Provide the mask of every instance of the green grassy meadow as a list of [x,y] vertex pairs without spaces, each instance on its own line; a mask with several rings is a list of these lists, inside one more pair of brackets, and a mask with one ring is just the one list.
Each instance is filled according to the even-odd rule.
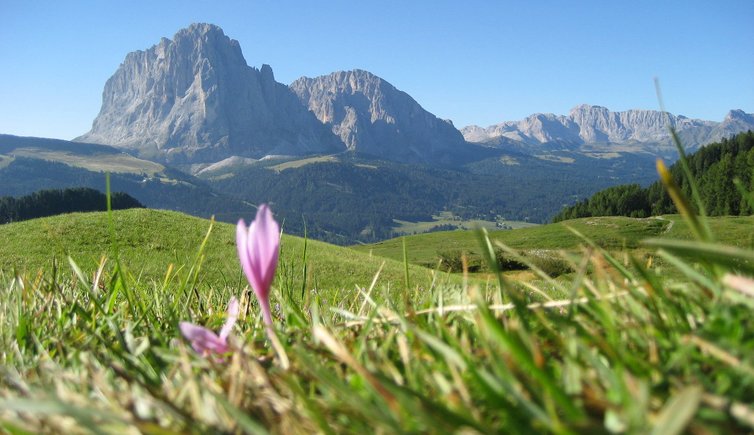
[[31,148],[14,150],[14,156],[54,161],[66,164],[70,166],[82,168],[91,171],[97,171],[114,173],[139,174],[143,174],[151,176],[161,173],[166,169],[163,165],[146,160],[136,158],[125,153],[119,154],[94,154],[84,157],[71,152],[59,151]]
[[[140,209],[105,213],[73,214],[0,225],[0,433],[327,433],[606,433],[746,433],[754,430],[754,316],[754,253],[751,235],[754,217],[700,219],[687,215],[654,219],[588,218],[564,223],[585,235],[582,240],[559,224],[484,234],[459,231],[421,235],[350,249],[283,235],[280,260],[272,294],[273,327],[262,326],[258,305],[239,269],[233,227],[172,212]],[[495,270],[494,251],[499,241],[517,250],[563,252],[573,271],[556,279],[545,276],[521,285]],[[186,320],[217,331],[226,320],[225,307],[232,296],[240,298],[240,315],[230,334],[227,354],[204,357],[195,353],[181,335],[177,324]],[[423,266],[447,246],[473,251],[488,262],[491,271],[487,280],[465,280],[463,275],[437,273]],[[699,228],[707,221],[717,243]],[[649,252],[665,265],[647,260],[641,253]],[[402,261],[404,241],[409,261]]]
[[[0,270],[32,275],[41,270],[50,270],[54,263],[58,269],[69,271],[68,256],[83,270],[95,271],[104,256],[112,263],[116,244],[121,264],[135,279],[146,284],[163,282],[168,268],[190,267],[210,227],[210,221],[171,211],[143,209],[113,211],[115,245],[112,241],[107,213],[75,213],[9,224],[0,226]],[[306,243],[306,289],[325,289],[352,292],[356,286],[368,287],[379,270],[377,286],[399,290],[404,289],[405,271],[403,263],[312,240],[308,240],[284,234],[281,244],[280,273],[278,282],[297,288],[303,285],[304,247]],[[203,253],[201,280],[207,287],[238,286],[245,285],[237,258],[235,240],[235,225],[214,222]],[[409,266],[409,281],[424,286],[430,285],[435,274],[426,268]]]
[[[442,212],[437,215],[433,216],[433,220],[414,222],[394,219],[395,227],[393,231],[394,234],[403,235],[417,234],[426,232],[440,225],[451,225],[455,226],[459,229],[472,230],[481,228],[485,228],[489,230],[495,230],[497,222],[493,221],[475,219],[469,220],[464,220],[457,218],[450,212]],[[539,225],[521,221],[504,221],[503,223],[512,229],[516,229],[532,227]]]
[[268,167],[274,171],[278,172],[282,171],[286,169],[299,168],[306,165],[315,163],[330,162],[339,162],[337,156],[331,155],[327,155],[323,156],[320,156],[288,161]]
[[[489,231],[490,241],[498,242],[517,250],[575,250],[585,241],[570,229],[587,236],[599,247],[612,251],[634,251],[642,249],[642,240],[655,237],[666,237],[676,239],[692,239],[692,234],[687,225],[678,214],[660,217],[643,219],[622,217],[597,217],[578,219],[557,223],[513,230]],[[450,250],[459,250],[478,257],[481,251],[477,234],[473,231],[446,231],[442,232],[412,235],[396,238],[372,244],[356,245],[351,248],[355,250],[397,260],[403,259],[403,244],[405,240],[409,262],[433,267],[437,265],[439,253]],[[720,242],[745,248],[754,248],[754,216],[728,216],[707,218]]]

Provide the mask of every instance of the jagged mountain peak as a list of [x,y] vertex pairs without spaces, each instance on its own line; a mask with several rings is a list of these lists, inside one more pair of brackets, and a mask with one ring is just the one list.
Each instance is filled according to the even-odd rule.
[[740,109],[729,110],[724,119],[724,122],[741,121],[754,124],[754,114],[749,114]]
[[596,113],[600,113],[609,112],[609,109],[603,106],[598,105],[594,105],[583,103],[575,106],[568,112],[572,116],[578,113],[590,113],[588,112]]
[[343,150],[342,144],[304,108],[287,86],[276,82],[270,66],[264,64],[260,70],[248,66],[237,41],[226,36],[220,27],[198,22],[178,31],[172,40],[165,38],[148,50],[129,53],[114,75],[105,84],[101,111],[94,121],[91,131],[76,139],[85,142],[98,142],[131,149],[142,155],[160,160],[186,162],[217,161],[235,155],[258,158],[268,154],[303,154]]
[[224,31],[218,26],[214,24],[197,22],[198,23],[192,23],[188,26],[184,28],[179,30],[176,34],[176,36],[183,35],[195,35],[200,36],[210,34],[221,36],[225,36]]
[[452,159],[454,154],[460,153],[465,145],[463,137],[451,124],[438,118],[424,109],[408,94],[399,90],[387,81],[369,71],[356,69],[348,71],[339,71],[315,78],[303,77],[293,82],[290,87],[302,103],[335,133],[345,143],[349,150],[394,160],[428,162]]
[[246,65],[246,61],[242,53],[241,47],[238,41],[227,36],[221,28],[215,25],[206,23],[193,23],[186,28],[179,30],[174,37],[172,42],[178,46],[185,45],[193,46],[197,53],[206,55],[215,52],[221,52],[227,54],[228,58],[240,64]]
[[171,56],[175,57],[177,55],[194,62],[205,59],[210,62],[221,62],[238,67],[247,65],[238,41],[227,36],[220,27],[212,24],[202,23],[194,23],[180,30],[171,39],[163,37],[158,44],[145,51],[140,50],[127,54],[125,62],[134,57],[141,58],[147,53],[153,53],[157,56],[157,60],[166,61],[172,61]]

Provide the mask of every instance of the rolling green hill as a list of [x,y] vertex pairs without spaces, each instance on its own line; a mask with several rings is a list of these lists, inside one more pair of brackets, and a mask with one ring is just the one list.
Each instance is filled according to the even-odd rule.
[[[491,241],[497,240],[517,250],[549,250],[572,249],[583,243],[581,239],[567,229],[570,227],[585,235],[600,246],[610,250],[617,250],[625,247],[631,249],[639,248],[641,240],[659,236],[682,239],[691,239],[691,234],[683,220],[677,214],[655,218],[597,217],[578,219],[534,227],[490,232]],[[410,263],[436,266],[441,253],[453,250],[468,252],[472,256],[479,256],[479,242],[475,231],[450,231],[416,235],[405,237],[408,259]],[[709,217],[713,232],[721,242],[735,246],[754,247],[754,216],[742,217]],[[395,259],[403,258],[402,237],[372,244],[353,246],[354,250]]]
[[[66,256],[72,257],[85,273],[92,273],[103,256],[113,258],[106,212],[68,214],[14,223],[0,226],[0,270],[10,274],[13,270],[25,271],[32,275],[41,269],[50,271],[54,259],[59,271],[70,271]],[[138,209],[113,212],[116,237],[122,265],[142,282],[162,282],[170,264],[185,271],[191,266],[209,226],[209,221],[170,211]],[[355,286],[368,287],[383,262],[385,263],[376,288],[385,286],[403,291],[404,265],[399,262],[316,241],[309,240],[307,250],[307,288],[354,291]],[[235,245],[235,225],[215,222],[205,250],[201,276],[208,287],[247,285],[240,272]],[[283,234],[280,265],[275,286],[289,285],[301,289],[304,239]],[[426,286],[430,282],[433,271],[411,265],[410,276],[412,285]]]
[[115,148],[103,145],[79,143],[53,139],[0,135],[0,196],[22,196],[41,190],[85,187],[100,190],[105,190],[105,172],[111,173],[112,191],[124,191],[148,207],[175,210],[206,218],[214,215],[220,221],[233,222],[241,216],[253,214],[256,210],[253,205],[216,192],[199,179],[163,165],[131,156]]
[[113,173],[139,174],[153,176],[161,173],[166,169],[163,165],[147,160],[137,158],[110,146],[83,143],[54,139],[31,137],[22,137],[10,135],[0,134],[0,155],[11,161],[17,157],[59,162],[69,166],[97,172],[105,171]]

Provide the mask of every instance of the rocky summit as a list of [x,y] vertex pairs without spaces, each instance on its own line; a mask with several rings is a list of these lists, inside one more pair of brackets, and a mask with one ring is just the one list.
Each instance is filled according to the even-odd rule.
[[485,128],[473,125],[461,129],[465,139],[471,142],[482,143],[492,146],[528,145],[536,148],[544,144],[577,148],[592,145],[604,144],[617,145],[631,145],[640,150],[643,144],[647,145],[645,149],[661,152],[665,149],[673,149],[670,127],[674,127],[687,148],[693,149],[705,144],[754,128],[754,116],[739,110],[731,111],[722,122],[700,120],[653,110],[630,110],[619,112],[613,112],[604,107],[584,104],[573,108],[567,116],[548,114],[533,114],[520,121],[508,121]]
[[142,156],[175,163],[218,161],[231,156],[258,158],[270,154],[297,155],[342,151],[345,146],[303,106],[287,86],[275,81],[271,67],[264,65],[259,69],[248,66],[237,41],[227,37],[219,27],[208,24],[193,24],[176,34],[172,40],[165,38],[148,50],[130,53],[104,87],[101,110],[93,123],[92,130],[75,140],[82,142],[101,143],[129,149]]
[[289,86],[304,105],[311,111],[339,137],[349,150],[386,159],[413,162],[441,162],[461,153],[468,148],[463,137],[450,121],[440,119],[424,109],[408,94],[399,90],[383,79],[367,71],[355,70],[338,72],[314,78],[302,77]]

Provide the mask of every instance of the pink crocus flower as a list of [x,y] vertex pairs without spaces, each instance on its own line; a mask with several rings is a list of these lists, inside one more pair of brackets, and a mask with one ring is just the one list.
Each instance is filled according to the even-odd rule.
[[261,307],[265,324],[271,327],[272,321],[269,298],[270,287],[274,277],[279,255],[280,229],[269,208],[266,204],[261,204],[258,209],[256,217],[247,228],[243,219],[239,220],[237,227],[237,246],[240,263]]
[[239,311],[239,303],[236,297],[232,297],[228,304],[227,313],[227,318],[218,336],[212,331],[199,325],[194,324],[187,322],[180,322],[179,327],[185,338],[190,341],[193,349],[198,353],[205,357],[211,354],[223,354],[229,351],[227,339],[238,317]]

